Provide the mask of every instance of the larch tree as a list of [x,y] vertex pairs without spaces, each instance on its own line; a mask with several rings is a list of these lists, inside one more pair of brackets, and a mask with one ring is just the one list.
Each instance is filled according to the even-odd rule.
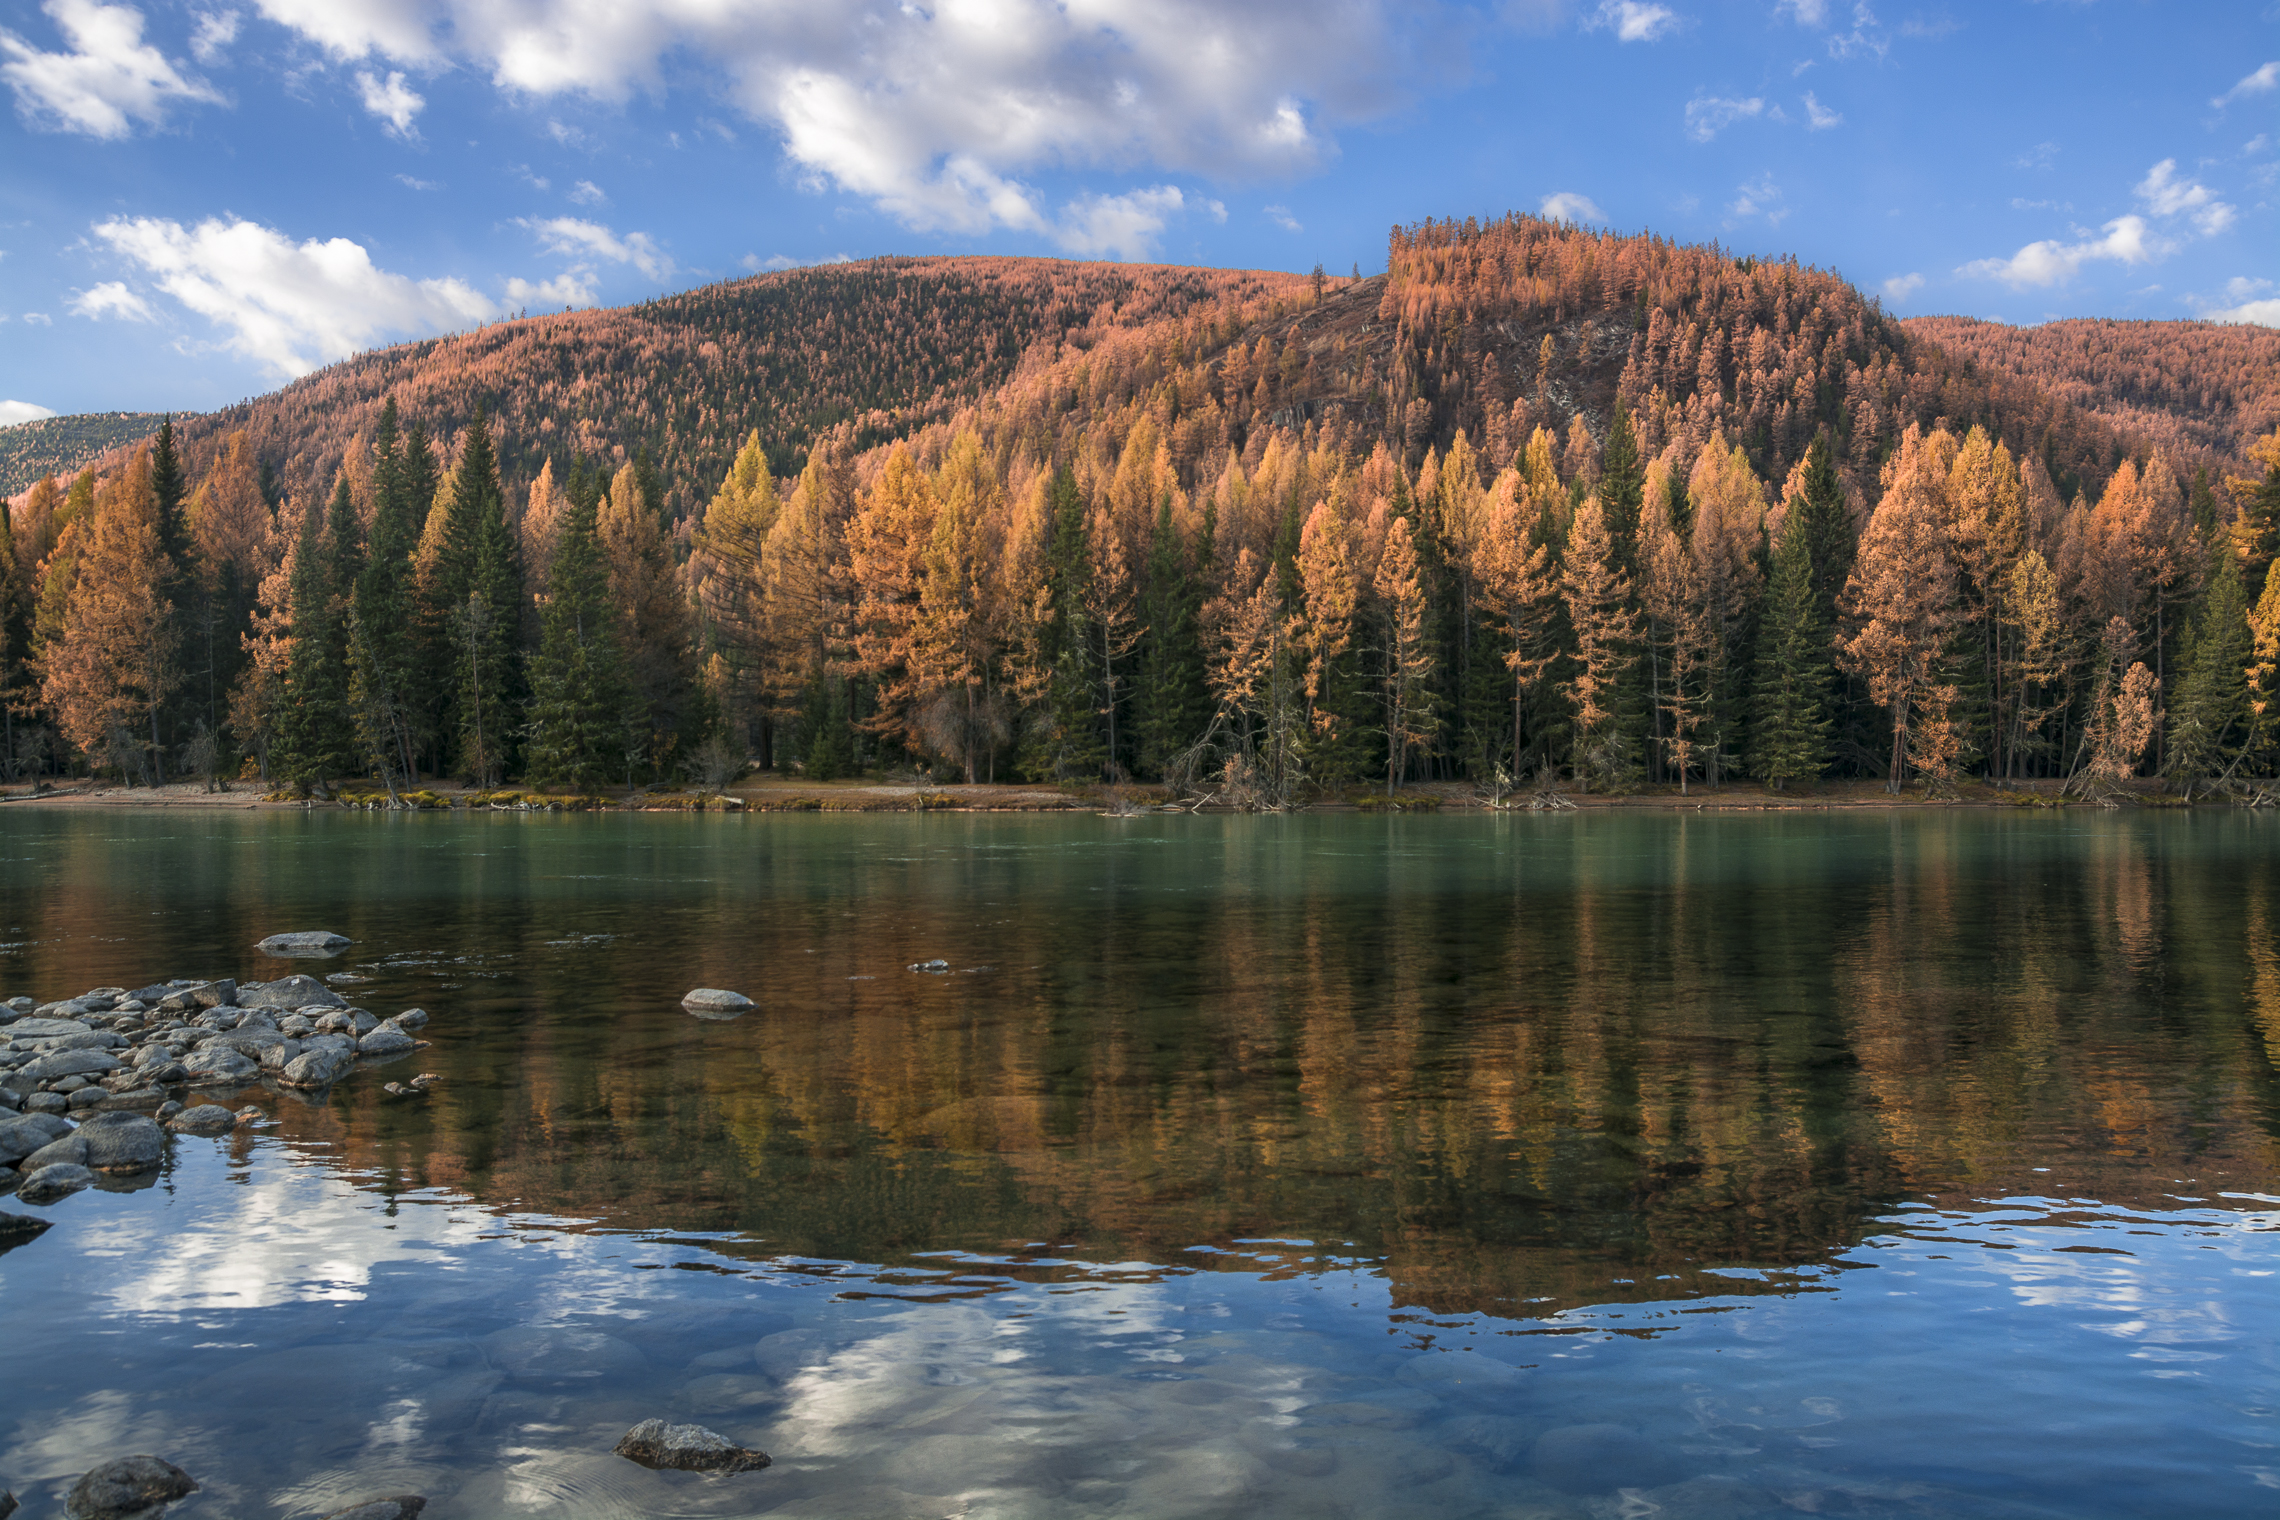
[[1943,499],[1947,460],[1936,455],[1912,425],[1905,436],[1900,454],[1887,466],[1888,485],[1863,534],[1841,606],[1850,630],[1841,645],[1841,665],[1863,678],[1872,699],[1889,712],[1893,740],[1886,790],[1897,794],[1907,775],[1913,721],[1939,684],[1940,661],[1958,621],[1955,572],[1949,552]]
[[161,589],[172,581],[174,570],[162,551],[148,451],[139,451],[96,500],[84,551],[78,556],[58,639],[43,652],[43,695],[66,738],[90,758],[140,772],[152,782],[163,778],[160,730],[161,709],[179,685],[178,632]]
[[878,707],[865,727],[889,745],[908,749],[916,738],[918,687],[911,661],[913,635],[918,614],[924,558],[938,510],[931,484],[905,446],[897,443],[847,529],[849,566],[861,598],[855,610],[854,655],[873,683]]
[[770,747],[765,729],[770,717],[765,693],[772,660],[764,562],[767,542],[783,510],[760,433],[752,431],[705,512],[695,538],[699,604],[704,617],[708,642],[725,661],[736,718],[764,754]]
[[996,663],[996,619],[986,570],[977,552],[977,536],[1002,507],[996,479],[982,455],[979,437],[966,431],[956,437],[933,482],[938,509],[921,558],[918,607],[912,627],[910,659],[919,695],[918,732],[934,752],[958,759],[970,785],[982,779],[982,751],[994,751],[1010,735],[990,686]]
[[266,546],[274,526],[273,515],[259,484],[259,466],[247,434],[241,430],[230,434],[188,508],[188,534],[194,570],[184,650],[188,691],[209,727],[218,730],[227,722],[229,696],[246,661],[242,636],[257,604]]
[[1310,731],[1309,763],[1318,778],[1333,783],[1356,775],[1355,683],[1350,656],[1360,588],[1351,566],[1345,526],[1326,500],[1315,505],[1303,528],[1297,564],[1304,609],[1301,635],[1306,663],[1304,681]]
[[1428,618],[1430,607],[1412,530],[1406,517],[1394,517],[1388,526],[1373,585],[1383,641],[1385,734],[1388,742],[1387,787],[1389,797],[1405,776],[1412,755],[1433,743],[1438,727],[1433,685],[1436,664]]
[[1531,693],[1544,678],[1558,653],[1553,625],[1559,614],[1560,585],[1550,546],[1534,540],[1531,509],[1517,489],[1517,479],[1500,478],[1488,520],[1470,558],[1476,592],[1484,608],[1502,624],[1505,632],[1504,685],[1510,708],[1511,755],[1516,770],[1521,765],[1523,726]]
[[1581,783],[1619,784],[1635,773],[1637,762],[1631,738],[1621,721],[1620,693],[1637,659],[1639,633],[1629,576],[1623,571],[1604,507],[1597,496],[1587,496],[1576,511],[1562,571],[1561,588],[1574,637],[1575,673],[1569,684],[1574,708],[1573,750],[1575,775]]

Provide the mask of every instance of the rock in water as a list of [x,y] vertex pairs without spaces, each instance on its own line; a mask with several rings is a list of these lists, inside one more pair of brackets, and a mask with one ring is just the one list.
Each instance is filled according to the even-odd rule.
[[220,1105],[202,1104],[185,1110],[172,1119],[171,1126],[176,1132],[202,1136],[216,1136],[228,1133],[236,1124],[235,1114]]
[[328,957],[338,954],[352,943],[347,937],[326,931],[307,931],[276,934],[263,939],[255,946],[261,953],[277,958],[299,958]]
[[285,1065],[280,1074],[280,1080],[284,1085],[299,1088],[322,1088],[330,1085],[348,1071],[354,1060],[354,1051],[336,1046],[324,1046],[308,1050]]
[[87,1144],[86,1164],[99,1171],[125,1172],[149,1170],[158,1166],[165,1152],[164,1133],[153,1119],[136,1113],[108,1111],[96,1114],[83,1124],[75,1136]]
[[69,1520],[107,1520],[137,1514],[196,1491],[199,1486],[187,1473],[155,1456],[139,1455],[114,1460],[86,1473],[70,1491],[64,1511]]
[[651,1418],[631,1428],[613,1450],[617,1454],[651,1469],[730,1473],[758,1470],[772,1464],[767,1454],[738,1446],[712,1431],[697,1425],[669,1425],[663,1419]]
[[17,1191],[18,1200],[27,1204],[42,1205],[50,1204],[92,1185],[96,1180],[94,1172],[81,1165],[57,1163],[26,1174]]
[[70,1075],[98,1075],[119,1069],[121,1062],[103,1050],[81,1048],[59,1050],[36,1058],[21,1068],[16,1076],[28,1084],[39,1084],[54,1081]]
[[259,986],[240,990],[237,1006],[248,1009],[297,1009],[313,1006],[332,1008],[347,1007],[346,999],[320,981],[302,974],[294,974]]
[[53,1142],[74,1132],[68,1122],[51,1115],[27,1114],[0,1124],[0,1165],[13,1165]]
[[358,1041],[358,1053],[364,1056],[376,1056],[400,1053],[417,1047],[418,1042],[402,1030],[388,1023],[382,1023]]
[[0,1211],[0,1249],[23,1244],[33,1239],[51,1227],[53,1221]]
[[210,1042],[196,1049],[182,1062],[188,1081],[194,1084],[210,1084],[251,1081],[259,1072],[257,1063],[232,1047]]
[[16,1513],[19,1506],[12,1492],[0,1491],[0,1520],[4,1520]]
[[687,993],[682,1000],[682,1007],[692,1013],[707,1017],[730,1017],[750,1011],[756,1006],[751,999],[737,992],[715,988],[698,988]]
[[398,1495],[368,1499],[328,1513],[320,1520],[413,1520],[423,1512],[427,1501],[423,1495]]

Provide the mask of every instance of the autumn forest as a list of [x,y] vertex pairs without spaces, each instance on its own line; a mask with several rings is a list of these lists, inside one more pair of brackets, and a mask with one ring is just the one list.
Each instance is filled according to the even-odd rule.
[[2280,431],[2274,431],[2276,334],[2195,324],[1895,322],[1833,273],[1519,217],[1394,228],[1382,276],[1296,276],[1004,259],[889,260],[740,281],[622,311],[536,317],[362,357],[29,487],[0,518],[0,675],[10,776],[103,772],[133,784],[243,776],[321,796],[354,783],[397,796],[438,778],[577,793],[688,780],[716,789],[749,766],[816,779],[910,769],[943,781],[1153,782],[1224,805],[1275,808],[1338,792],[1464,781],[1486,796],[1879,778],[1893,791],[2040,779],[2099,796],[2151,776],[2183,795],[2237,792],[2280,766]]

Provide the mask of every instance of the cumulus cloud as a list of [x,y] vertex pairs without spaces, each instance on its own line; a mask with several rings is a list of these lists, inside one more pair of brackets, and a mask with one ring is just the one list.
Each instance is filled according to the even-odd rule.
[[739,262],[746,269],[755,272],[773,272],[816,265],[836,265],[856,262],[851,255],[841,252],[817,259],[800,259],[778,254],[762,260],[757,254],[747,254]]
[[94,320],[109,316],[125,320],[147,322],[156,321],[156,314],[144,299],[121,282],[113,281],[98,284],[85,291],[76,293],[67,303],[67,308],[75,314]]
[[1288,232],[1298,233],[1304,230],[1303,226],[1286,207],[1278,204],[1271,204],[1263,207],[1262,212],[1271,221]]
[[1997,279],[2017,289],[2052,286],[2070,280],[2088,263],[2110,261],[2132,266],[2153,261],[2171,251],[2173,246],[2155,235],[2144,218],[2133,214],[2105,223],[2101,236],[2068,243],[2053,239],[2028,244],[2009,258],[1985,258],[1961,266],[1956,273],[1969,277]]
[[1778,226],[1789,213],[1782,191],[1768,172],[1756,180],[1738,187],[1738,198],[1727,205],[1726,212],[1729,226],[1759,215],[1765,216],[1770,226]]
[[9,426],[59,415],[54,410],[37,404],[10,399],[0,401],[0,427]]
[[1604,212],[1588,197],[1578,192],[1564,191],[1544,196],[1539,205],[1539,214],[1548,220],[1581,224],[1604,224],[1607,219]]
[[516,224],[532,232],[549,252],[578,259],[598,258],[621,264],[629,264],[653,280],[662,280],[673,274],[675,266],[647,233],[633,232],[621,237],[606,225],[571,217],[544,219],[518,219]]
[[1827,0],[1782,0],[1776,10],[1788,12],[1799,25],[1814,27],[1825,25],[1827,18]]
[[1809,91],[1803,98],[1808,114],[1809,130],[1816,131],[1834,128],[1843,124],[1843,116],[1822,106],[1814,93]]
[[1920,273],[1910,273],[1889,278],[1882,282],[1882,289],[1887,299],[1897,303],[1905,300],[1926,283]]
[[1113,196],[1083,196],[1066,207],[1053,236],[1063,249],[1082,256],[1114,256],[1130,259],[1145,258],[1170,218],[1186,209],[1187,199],[1177,186],[1158,186]]
[[224,11],[219,13],[204,13],[200,15],[191,40],[191,50],[196,60],[210,66],[222,61],[229,46],[235,42],[240,29],[241,19],[236,11]]
[[1654,42],[1678,27],[1679,17],[1667,7],[1638,0],[1603,0],[1595,14],[1585,23],[1588,28],[1613,30],[1621,42]]
[[511,278],[506,285],[507,300],[515,306],[526,308],[530,305],[576,307],[595,305],[598,299],[590,269],[574,269],[552,279],[534,284],[519,277]]
[[2221,109],[2237,101],[2251,96],[2269,93],[2280,87],[2280,61],[2268,61],[2240,80],[2230,90],[2211,100],[2211,105]]
[[52,327],[53,323],[51,316],[42,312],[28,311],[22,314],[23,320],[29,325]]
[[1733,99],[1714,97],[1696,97],[1685,106],[1685,132],[1694,141],[1705,143],[1712,141],[1721,130],[1739,120],[1758,117],[1764,112],[1765,104],[1762,98]]
[[365,110],[383,121],[391,134],[409,141],[419,138],[413,122],[426,103],[423,97],[409,87],[402,71],[391,71],[383,81],[369,71],[359,70],[355,75]]
[[365,247],[345,238],[295,243],[283,233],[247,220],[209,219],[189,228],[169,219],[115,218],[94,226],[95,236],[137,267],[154,286],[221,329],[223,346],[287,379],[369,347],[384,337],[454,329],[499,314],[492,301],[458,279],[416,280],[375,267]]
[[440,182],[426,180],[402,173],[397,173],[394,177],[398,182],[415,191],[434,191],[442,188]]
[[0,64],[0,75],[15,93],[18,110],[29,124],[47,129],[78,132],[109,141],[127,137],[135,120],[152,126],[163,122],[169,105],[176,102],[220,103],[222,96],[205,82],[186,77],[156,49],[142,40],[144,17],[134,8],[91,0],[47,0],[43,7],[72,50],[59,53],[44,52],[14,33],[0,28],[0,51],[9,61]]
[[1889,51],[1889,38],[1881,29],[1871,6],[1863,0],[1856,0],[1853,13],[1853,29],[1849,32],[1830,36],[1827,46],[1831,58],[1842,61],[1858,57],[1868,57],[1881,60]]
[[2164,217],[2187,215],[2197,230],[2206,235],[2214,235],[2229,228],[2236,218],[2235,209],[2217,198],[2214,192],[2194,180],[2177,177],[2175,159],[2166,159],[2155,165],[2135,188],[2135,194],[2154,214]]
[[592,181],[582,179],[575,182],[569,197],[574,203],[595,206],[606,204],[610,197]]
[[2280,298],[2267,298],[2241,304],[2235,307],[2206,313],[2209,320],[2226,323],[2249,324],[2280,328]]
[[1102,168],[1256,178],[1311,173],[1336,154],[1329,126],[1379,115],[1403,99],[1442,47],[1411,47],[1414,36],[1445,24],[1384,0],[1269,0],[1233,7],[1202,0],[1135,0],[1112,8],[1030,0],[935,6],[856,0],[839,7],[795,7],[758,0],[377,0],[258,0],[262,12],[343,58],[377,56],[420,68],[449,62],[487,71],[499,89],[542,99],[570,96],[610,103],[665,89],[665,58],[702,60],[714,89],[776,134],[802,180],[863,198],[912,229],[980,233],[996,227],[1048,232],[1055,220],[1020,178],[1033,170]]

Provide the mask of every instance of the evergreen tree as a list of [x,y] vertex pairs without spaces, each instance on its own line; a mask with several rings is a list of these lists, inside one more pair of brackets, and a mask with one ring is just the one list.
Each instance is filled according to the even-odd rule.
[[1828,434],[1823,429],[1809,448],[1805,459],[1804,486],[1801,508],[1806,524],[1806,547],[1812,561],[1813,613],[1825,629],[1838,626],[1838,602],[1852,572],[1856,549],[1852,527]]
[[450,509],[437,576],[453,656],[452,729],[457,740],[459,769],[479,786],[495,785],[509,769],[510,737],[518,727],[522,598],[517,547],[505,521],[503,496],[485,414],[479,409],[473,418],[451,490]]
[[2184,661],[2185,673],[2171,707],[2166,770],[2191,786],[2225,771],[2247,742],[2251,714],[2248,675],[2252,642],[2239,556],[2225,548],[2220,551],[2214,573],[2191,629]]
[[2244,590],[2252,605],[2261,601],[2269,570],[2280,550],[2280,448],[2269,456],[2266,475],[2243,503],[2238,525],[2244,556]]
[[584,500],[574,499],[556,548],[541,616],[541,642],[531,670],[530,720],[527,736],[528,774],[533,785],[590,791],[601,787],[621,756],[625,716],[629,701],[606,564],[597,535],[597,507],[587,492]]
[[[306,513],[291,574],[289,602],[292,642],[274,755],[282,775],[303,792],[320,792],[354,765],[354,725],[350,710],[347,645],[337,565],[323,529],[327,520],[354,519],[354,505],[345,473],[341,475],[327,513]],[[330,540],[337,546],[341,534],[336,529]]]
[[412,556],[417,506],[412,477],[417,466],[399,430],[395,400],[388,399],[374,437],[374,513],[366,555],[354,585],[349,616],[350,699],[363,749],[392,793],[399,779],[407,785],[416,777],[420,678]]
[[1645,466],[1627,408],[1618,399],[1604,448],[1598,489],[1622,570],[1635,578],[1637,574],[1637,536],[1645,495]]
[[1828,761],[1830,721],[1827,710],[1832,673],[1828,629],[1819,620],[1814,592],[1814,567],[1810,553],[1811,524],[1803,513],[1793,512],[1787,517],[1776,553],[1757,658],[1752,729],[1752,772],[1778,792],[1791,781],[1816,778]]
[[1146,625],[1134,700],[1134,727],[1139,771],[1160,777],[1168,761],[1200,736],[1210,711],[1199,625],[1202,599],[1196,565],[1209,563],[1209,528],[1191,551],[1173,521],[1171,497],[1162,497],[1151,534],[1141,617]]
[[1055,471],[1047,496],[1052,523],[1048,555],[1045,655],[1050,667],[1044,711],[1030,731],[1026,762],[1032,773],[1060,780],[1097,776],[1106,757],[1099,730],[1100,693],[1094,675],[1089,608],[1092,597],[1093,568],[1084,502],[1073,473],[1064,465]]

